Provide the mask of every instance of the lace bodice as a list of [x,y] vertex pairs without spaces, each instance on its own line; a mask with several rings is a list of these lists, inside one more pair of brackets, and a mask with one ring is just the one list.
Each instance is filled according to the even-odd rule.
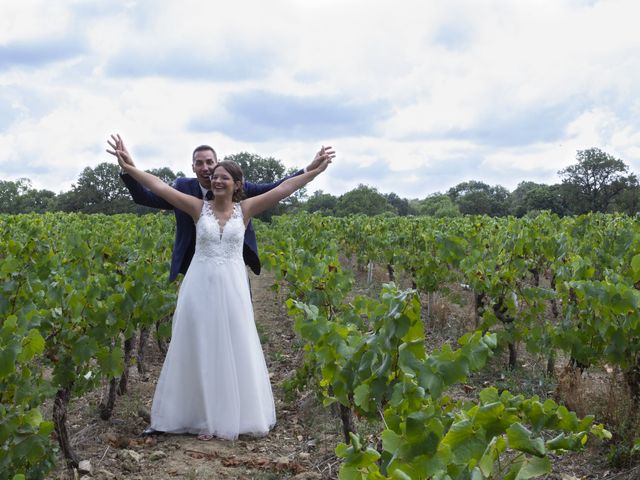
[[208,202],[204,201],[201,215],[196,225],[196,246],[193,261],[204,261],[219,264],[230,262],[239,262],[243,264],[242,252],[243,248],[245,228],[241,207],[239,203],[234,203],[234,212],[221,230],[218,220]]

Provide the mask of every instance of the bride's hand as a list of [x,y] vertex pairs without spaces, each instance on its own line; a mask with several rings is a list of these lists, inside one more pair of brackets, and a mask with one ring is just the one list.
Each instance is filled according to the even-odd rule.
[[329,159],[333,159],[335,156],[335,152],[331,146],[326,146],[328,147],[323,146],[316,154],[313,161],[305,168],[307,172],[315,170],[321,165],[324,160]]
[[323,172],[328,166],[336,156],[335,152],[331,146],[325,147],[323,146],[320,150],[316,155],[313,162],[307,167],[307,171],[311,171],[318,174]]

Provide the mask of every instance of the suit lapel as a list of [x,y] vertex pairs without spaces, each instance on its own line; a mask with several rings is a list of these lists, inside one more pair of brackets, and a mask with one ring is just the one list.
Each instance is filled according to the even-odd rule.
[[192,183],[191,181],[191,194],[196,197],[200,199],[203,199],[202,190],[198,181],[198,180],[194,178]]

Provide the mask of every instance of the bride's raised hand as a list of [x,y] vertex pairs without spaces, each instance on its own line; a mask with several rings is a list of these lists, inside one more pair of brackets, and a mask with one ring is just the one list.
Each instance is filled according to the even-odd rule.
[[317,169],[321,165],[324,160],[329,159],[333,159],[335,156],[335,152],[331,146],[326,146],[328,147],[323,146],[316,154],[312,162],[306,167],[305,171],[309,172]]
[[316,174],[322,173],[328,166],[336,156],[335,152],[331,146],[323,146],[320,150],[316,155],[314,159],[305,171],[312,172]]

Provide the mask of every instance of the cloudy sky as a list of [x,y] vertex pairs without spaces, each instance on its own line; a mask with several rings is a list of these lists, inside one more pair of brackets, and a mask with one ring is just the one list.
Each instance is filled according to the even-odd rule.
[[288,167],[306,165],[320,145],[334,145],[339,155],[334,165],[309,188],[339,195],[362,183],[409,198],[422,198],[472,178],[513,190],[521,180],[556,183],[558,170],[575,162],[576,150],[598,147],[622,160],[640,175],[640,5],[636,0],[296,0],[245,1],[147,0],[2,0],[0,7],[0,180],[30,178],[34,187],[60,191],[69,189],[84,167],[112,160],[104,151],[109,133],[120,132],[141,168],[168,167],[190,173],[190,153],[197,144],[213,144],[220,157],[244,151],[276,157]]

